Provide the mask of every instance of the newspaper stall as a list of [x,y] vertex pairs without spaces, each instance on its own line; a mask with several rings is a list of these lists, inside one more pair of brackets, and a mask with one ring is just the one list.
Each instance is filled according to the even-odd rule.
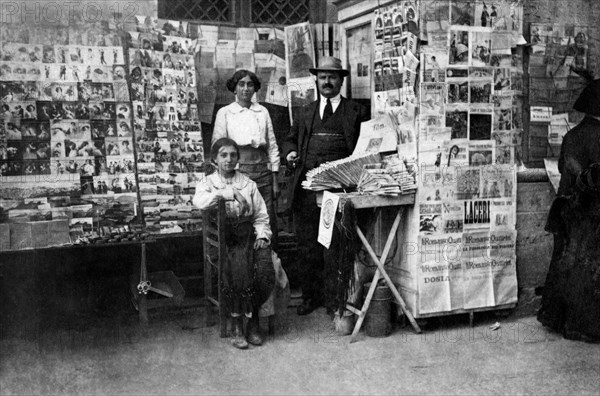
[[[512,307],[517,301],[516,250],[516,168],[521,161],[522,109],[522,69],[521,58],[523,6],[522,1],[439,1],[423,0],[390,3],[375,8],[371,20],[373,42],[371,98],[372,120],[363,124],[357,149],[363,153],[382,152],[402,164],[404,171],[413,177],[416,189],[415,203],[399,227],[396,252],[385,266],[412,316],[416,318]],[[357,184],[361,193],[393,193],[394,189],[386,182],[380,165],[366,165]],[[379,181],[370,188],[374,173]],[[392,224],[393,214],[385,221]]]
[[419,176],[415,207],[409,215],[404,234],[409,237],[399,241],[403,247],[398,266],[400,276],[396,279],[414,317],[420,317],[512,307],[517,301],[516,254],[516,166],[520,161],[522,75],[518,44],[522,44],[522,4],[518,1],[475,2],[449,1],[443,2],[422,0],[420,4],[420,36],[423,45],[417,48],[420,67],[417,163]]

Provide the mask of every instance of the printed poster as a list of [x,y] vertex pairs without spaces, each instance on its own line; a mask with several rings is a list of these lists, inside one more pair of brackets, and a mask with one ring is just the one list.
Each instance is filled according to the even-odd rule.
[[328,191],[324,191],[323,196],[320,215],[319,226],[318,242],[328,249],[331,243],[333,231],[335,224],[335,219],[339,202],[339,196]]

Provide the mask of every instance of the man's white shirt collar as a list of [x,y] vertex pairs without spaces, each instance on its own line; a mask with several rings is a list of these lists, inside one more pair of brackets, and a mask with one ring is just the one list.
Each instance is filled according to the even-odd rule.
[[[337,104],[341,101],[341,94],[339,94],[332,98],[330,98],[332,105]],[[322,106],[324,107],[326,104],[327,98],[323,97],[325,96],[320,95],[321,103]]]
[[[331,101],[332,107],[332,111],[335,112],[341,101],[341,94],[339,94],[334,97],[328,99]],[[320,95],[320,101],[319,112],[321,119],[323,116],[324,110],[327,103],[327,98],[323,97],[325,96]]]

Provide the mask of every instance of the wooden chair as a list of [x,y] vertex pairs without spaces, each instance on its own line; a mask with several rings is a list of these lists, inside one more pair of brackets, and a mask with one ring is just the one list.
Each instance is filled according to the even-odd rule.
[[222,300],[222,263],[225,259],[226,250],[225,245],[225,223],[226,219],[225,208],[225,200],[219,200],[216,206],[202,210],[203,228],[203,251],[204,273],[204,293],[206,300],[206,322],[207,326],[211,326],[212,316],[212,305],[216,306],[219,311],[219,316],[220,338],[226,337],[228,333],[228,319],[224,305],[220,303]]
[[[219,316],[220,338],[227,337],[230,323],[229,316],[226,311],[224,305],[220,303],[222,300],[222,281],[223,277],[222,264],[226,258],[225,235],[226,214],[225,209],[225,200],[219,200],[215,206],[202,210],[203,228],[204,289],[206,301],[206,323],[209,327],[212,323],[212,305],[216,306],[219,311]],[[274,314],[268,317],[268,330],[270,335],[274,335],[275,321]]]

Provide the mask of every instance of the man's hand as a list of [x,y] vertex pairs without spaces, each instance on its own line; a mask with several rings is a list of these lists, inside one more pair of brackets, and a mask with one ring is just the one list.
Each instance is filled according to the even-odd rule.
[[266,248],[269,246],[269,241],[263,238],[258,238],[260,239],[256,239],[254,243],[254,250],[256,250]]
[[272,185],[273,199],[276,200],[279,198],[280,194],[280,186],[279,188],[277,173],[273,172],[275,173],[272,173]]
[[296,167],[298,159],[298,155],[297,151],[290,151],[286,157],[287,165],[290,169],[291,169]]
[[594,184],[590,187],[599,188],[600,188],[600,163],[595,163],[591,165],[590,170],[591,182]]
[[240,215],[244,215],[250,211],[250,207],[246,199],[242,196],[240,192],[234,188],[233,190],[234,198],[239,204],[240,206]]

